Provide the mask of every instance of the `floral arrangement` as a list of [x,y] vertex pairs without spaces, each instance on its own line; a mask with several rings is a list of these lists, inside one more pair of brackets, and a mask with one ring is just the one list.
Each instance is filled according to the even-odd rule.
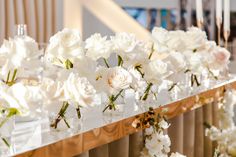
[[[170,124],[166,121],[166,119],[164,115],[166,111],[164,110],[160,113],[157,114],[154,110],[154,109],[150,107],[148,112],[146,113],[148,114],[144,114],[144,118],[137,117],[134,121],[133,120],[132,126],[136,128],[146,128],[144,132],[145,134],[145,146],[142,151],[140,155],[142,157],[167,157],[169,152],[170,152],[170,147],[171,143],[170,139],[168,135],[164,133],[165,130],[169,128]],[[175,153],[171,153],[170,157],[185,157],[185,156],[177,152]]]
[[[37,43],[31,38],[27,36],[17,36],[4,41],[0,49],[0,76],[1,80],[0,85],[0,120],[5,123],[11,116],[36,117],[46,114],[50,117],[51,127],[55,129],[62,127],[71,128],[78,124],[72,124],[71,120],[77,119],[78,123],[82,115],[80,111],[86,108],[89,109],[95,106],[103,106],[102,112],[111,112],[115,111],[122,112],[121,106],[127,104],[128,97],[132,97],[136,103],[142,107],[159,106],[161,101],[165,97],[181,91],[185,88],[185,92],[191,89],[195,86],[201,86],[202,81],[209,80],[216,81],[227,74],[227,68],[229,61],[230,53],[224,48],[219,47],[212,41],[208,41],[205,32],[192,26],[188,31],[168,31],[162,28],[154,28],[152,32],[152,40],[148,41],[143,41],[136,38],[134,34],[124,33],[117,33],[113,36],[109,37],[96,33],[83,41],[77,30],[69,29],[64,29],[50,38],[49,43],[45,51],[39,49]],[[205,79],[200,79],[203,75]]]
[[236,132],[236,127],[233,119],[234,117],[234,109],[236,102],[236,91],[231,89],[229,89],[225,92],[224,96],[219,99],[219,108],[218,112],[219,116],[219,127],[213,126],[212,126],[208,124],[205,132],[208,137],[213,141],[217,141],[218,146],[215,150],[214,157],[229,157],[236,156],[236,136],[235,138]]

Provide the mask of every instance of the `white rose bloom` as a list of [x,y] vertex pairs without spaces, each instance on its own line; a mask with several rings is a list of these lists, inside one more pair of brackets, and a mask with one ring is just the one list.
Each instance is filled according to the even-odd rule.
[[168,56],[164,59],[164,62],[168,63],[170,66],[172,70],[173,71],[178,72],[182,70],[186,67],[186,61],[185,57],[182,53],[173,51],[171,52],[170,52]]
[[38,86],[34,86],[24,85],[21,83],[16,83],[9,87],[5,87],[4,91],[3,88],[0,91],[0,100],[8,107],[16,108],[17,109],[21,112],[22,116],[30,115],[29,114],[30,112],[31,116],[33,114],[37,111],[35,110],[41,107],[40,106],[39,102],[41,102],[42,98],[42,96],[40,88]]
[[163,28],[159,27],[155,27],[152,31],[152,35],[154,42],[154,50],[159,53],[168,53],[169,51],[169,49],[167,45],[166,44],[169,39],[170,39],[169,36],[169,32]]
[[68,29],[66,28],[61,31],[57,33],[53,36],[50,38],[48,47],[47,47],[45,56],[48,61],[60,66],[63,66],[63,64],[68,58],[72,63],[74,58],[78,58],[82,56],[84,56],[84,52],[83,43],[82,39],[81,39],[79,31],[74,29]]
[[114,68],[109,68],[107,74],[106,80],[110,89],[111,93],[115,92],[119,92],[120,90],[128,88],[130,86],[132,82],[132,77],[130,73],[128,71],[121,67],[112,67]]
[[166,77],[168,73],[167,74],[168,70],[168,66],[167,63],[164,62],[160,60],[154,60],[150,62],[148,62],[150,63],[145,66],[144,65],[144,70],[145,72],[144,77],[148,82],[157,83],[161,80],[162,80],[162,78]]
[[96,77],[95,71],[96,71],[97,66],[97,62],[88,57],[84,56],[84,57],[76,59],[74,64],[74,68],[73,68],[75,72],[79,74],[80,77],[86,77],[92,84],[95,81]]
[[44,100],[43,98],[45,104],[51,104],[49,103],[57,99],[59,100],[61,100],[59,99],[63,97],[63,82],[62,82],[48,78],[43,78],[41,85],[41,87],[40,87],[42,91],[44,98]]
[[181,154],[177,152],[175,153],[171,153],[170,157],[186,157],[186,156]]
[[[21,70],[35,71],[40,69],[40,63],[39,56],[42,55],[42,50],[41,52],[38,48],[38,44],[31,38],[27,36],[23,38],[19,37],[11,38],[8,39],[10,40],[4,40],[4,41],[0,49],[0,59],[1,75],[6,76],[8,72],[18,68],[21,67]],[[19,77],[19,72],[18,75]]]
[[211,52],[212,54],[212,59],[210,64],[209,62],[209,65],[211,69],[220,70],[226,67],[227,67],[228,63],[229,63],[230,53],[227,49],[221,47],[217,47]]
[[190,67],[189,67],[192,72],[199,74],[201,74],[204,68],[203,61],[202,63],[203,58],[202,55],[201,55],[197,53],[192,53],[194,54],[190,55],[189,62]]
[[107,40],[107,37],[102,37],[101,34],[95,33],[97,34],[92,35],[90,38],[86,39],[85,43],[86,55],[87,56],[92,59],[94,60],[98,60],[99,58],[103,58],[107,59],[109,58],[112,51],[111,50],[111,42]]
[[127,53],[132,52],[137,44],[137,42],[136,38],[134,34],[131,34],[123,32],[121,33],[116,33],[116,35],[115,36],[111,36],[111,43],[112,41],[114,51],[118,53],[118,54],[123,53]]
[[151,43],[147,42],[139,41],[133,50],[134,51],[132,51],[128,53],[121,53],[120,56],[122,57],[123,61],[124,62],[123,67],[130,68],[135,67],[137,65],[141,65],[145,64],[150,60],[148,59],[150,52],[151,54]]
[[167,40],[166,44],[170,51],[171,50],[177,51],[181,52],[185,50],[186,49],[186,45],[184,41],[186,34],[184,31],[179,30],[177,31],[170,31],[168,35],[169,37],[168,42]]
[[186,35],[184,39],[183,37],[184,41],[185,45],[186,43],[186,48],[187,50],[191,50],[191,51],[200,49],[204,47],[206,42],[207,42],[207,37],[205,32],[200,29],[196,27],[193,27],[189,28],[187,32],[186,31]]
[[98,105],[99,102],[97,100],[96,90],[94,88],[86,78],[84,77],[81,78],[77,75],[73,73],[71,73],[66,81],[65,80],[64,87],[64,95],[66,100],[78,103],[74,105],[77,105],[85,107],[91,106]]

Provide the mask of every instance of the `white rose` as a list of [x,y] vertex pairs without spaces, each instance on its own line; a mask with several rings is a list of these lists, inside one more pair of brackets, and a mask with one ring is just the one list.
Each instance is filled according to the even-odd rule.
[[190,69],[192,72],[199,74],[201,74],[204,68],[203,62],[203,58],[201,54],[196,53],[192,53],[194,54],[190,55],[189,61]]
[[63,94],[63,82],[62,82],[48,78],[43,78],[40,88],[41,88],[44,98],[44,100],[43,98],[44,102],[45,106],[46,104],[50,104],[51,102],[56,100],[62,98]]
[[136,38],[134,34],[131,34],[123,32],[121,33],[116,33],[116,35],[115,36],[111,36],[111,43],[112,41],[114,51],[118,52],[116,53],[132,52],[135,47],[137,43],[137,42]]
[[6,76],[9,71],[13,71],[15,69],[21,68],[21,70],[23,70],[34,71],[34,72],[40,68],[40,64],[39,57],[42,53],[43,52],[38,49],[38,44],[31,38],[27,36],[23,38],[17,37],[13,39],[9,37],[9,40],[4,40],[4,41],[0,49],[0,60],[1,74],[2,76]]
[[186,35],[187,34],[183,31],[179,30],[175,31],[170,31],[168,35],[169,37],[168,42],[167,40],[166,44],[170,51],[171,50],[172,50],[181,52],[185,50],[186,49],[186,45],[185,44],[184,39]]
[[156,83],[162,79],[162,78],[166,77],[168,71],[168,67],[167,63],[164,62],[160,60],[154,60],[150,62],[148,62],[150,63],[144,66],[145,75],[144,73],[144,78],[149,82]]
[[230,53],[227,49],[220,47],[216,47],[214,51],[212,53],[213,61],[212,59],[212,64],[211,66],[210,64],[211,68],[215,69],[219,69],[219,70],[225,67],[227,67],[228,62],[229,64]]
[[141,65],[146,64],[149,60],[148,58],[152,50],[151,49],[151,44],[152,43],[148,42],[139,41],[133,50],[134,51],[132,51],[128,53],[124,53],[118,54],[122,57],[124,64],[123,62],[123,67],[132,68],[130,67],[135,67],[137,65]]
[[206,40],[207,42],[207,37],[205,32],[200,29],[195,27],[190,27],[192,28],[189,28],[184,39],[186,44],[186,49],[189,50],[193,51],[196,50],[200,49],[205,46]]
[[107,39],[106,35],[105,37],[100,36],[102,35],[97,33],[93,35],[90,38],[86,39],[85,44],[85,49],[87,49],[86,53],[86,57],[87,56],[94,60],[98,60],[99,58],[103,58],[107,59],[109,58],[112,51],[111,50],[111,42],[105,39]]
[[164,62],[167,62],[170,66],[172,70],[177,72],[180,71],[186,67],[186,61],[185,57],[182,53],[173,51],[171,52],[170,52],[168,56],[164,59]]
[[98,64],[97,62],[88,57],[84,56],[84,57],[76,59],[74,64],[74,68],[73,68],[75,72],[79,74],[80,77],[86,77],[91,83],[95,83],[94,82],[96,78],[96,76],[95,72],[97,68],[97,64]]
[[163,28],[159,27],[155,27],[152,31],[152,35],[154,43],[154,50],[159,53],[168,53],[169,51],[169,49],[167,45],[166,44],[169,39],[169,32]]
[[48,61],[58,65],[63,66],[63,64],[68,58],[72,63],[74,58],[78,58],[82,56],[84,56],[84,52],[83,43],[82,39],[81,39],[79,31],[72,29],[68,29],[66,28],[56,34],[50,38],[49,43],[49,44],[46,50],[46,54],[45,54]]
[[92,85],[91,85],[87,79],[83,77],[83,78],[78,77],[78,75],[71,73],[66,81],[65,80],[64,87],[64,95],[66,100],[76,102],[74,103],[79,103],[75,105],[79,105],[85,107],[96,105],[100,102],[97,102],[96,92],[96,91]]
[[40,108],[40,103],[38,103],[42,100],[42,96],[40,88],[37,86],[32,86],[24,85],[21,83],[17,83],[9,87],[6,87],[5,90],[0,90],[0,92],[1,100],[7,104],[9,108],[10,107],[17,108],[21,113],[24,116],[29,114],[34,114],[36,111],[36,109]]
[[121,67],[116,67],[108,69],[107,77],[107,81],[110,88],[116,90],[116,91],[119,90],[128,88],[132,82],[132,77],[130,73],[128,71]]

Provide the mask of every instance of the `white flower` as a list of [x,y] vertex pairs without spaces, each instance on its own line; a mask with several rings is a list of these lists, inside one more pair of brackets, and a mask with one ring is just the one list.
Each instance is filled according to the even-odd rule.
[[86,54],[86,55],[94,60],[98,60],[100,58],[105,58],[105,59],[109,58],[112,51],[111,50],[111,42],[105,39],[107,39],[106,35],[105,37],[100,36],[102,35],[97,33],[93,35],[90,38],[86,39],[85,44],[85,49],[87,49]]
[[44,99],[44,104],[46,105],[51,103],[51,102],[56,100],[60,100],[61,97],[63,97],[63,82],[55,80],[48,78],[43,78],[40,88],[41,88],[44,98],[43,101]]
[[186,157],[186,156],[181,154],[177,152],[175,153],[171,153],[170,157]]
[[112,88],[119,90],[128,88],[129,86],[132,82],[132,78],[129,72],[123,68],[121,67],[113,67],[115,68],[111,68],[108,70],[107,79],[109,86]]
[[111,41],[113,45],[113,49],[118,53],[125,53],[132,52],[136,45],[137,45],[137,41],[135,35],[133,34],[131,34],[123,32],[121,33],[116,33],[116,35],[115,36],[111,36]]
[[204,68],[203,61],[202,63],[203,58],[201,54],[197,53],[191,53],[193,54],[189,56],[189,67],[190,65],[189,69],[193,72],[197,74],[201,74]]
[[169,39],[169,32],[166,30],[160,27],[155,27],[152,31],[152,35],[154,42],[154,50],[159,53],[168,53],[169,51],[169,49],[167,45],[166,44]]
[[149,65],[148,63],[144,68],[145,74],[144,73],[144,78],[149,82],[156,83],[162,79],[162,78],[166,77],[168,71],[168,67],[167,63],[164,62],[160,60],[154,60],[150,62],[149,61]]
[[61,66],[63,66],[64,62],[68,59],[69,60],[73,63],[73,59],[76,58],[80,58],[78,57],[84,56],[84,51],[82,39],[81,39],[79,31],[65,28],[66,29],[64,29],[56,34],[50,38],[48,48],[47,46],[46,53],[46,59],[54,64]]
[[84,56],[84,57],[79,58],[75,60],[74,67],[75,68],[73,68],[75,72],[79,74],[80,77],[86,77],[91,83],[95,83],[94,82],[96,78],[96,74],[95,73],[97,66],[97,62],[88,57]]
[[184,43],[186,44],[186,48],[187,50],[191,50],[191,51],[200,49],[205,46],[206,40],[207,42],[207,37],[205,32],[200,29],[196,27],[192,27],[190,28],[189,28],[184,39]]
[[173,52],[170,52],[168,56],[166,56],[168,57],[163,60],[168,63],[173,71],[178,72],[182,70],[186,67],[186,60],[183,54],[179,52],[171,51]]
[[134,67],[138,65],[142,65],[147,63],[149,60],[148,58],[152,50],[151,49],[151,43],[149,42],[138,41],[135,47],[132,51],[125,53],[120,53],[118,54],[122,57],[124,64],[123,62],[123,67],[130,68]]
[[42,100],[42,96],[40,88],[38,86],[34,86],[24,85],[21,83],[16,83],[9,87],[7,85],[5,88],[1,88],[0,93],[0,100],[7,106],[5,107],[10,107],[18,109],[24,117],[25,116],[31,114],[31,115],[35,113],[38,108],[40,108],[40,103],[38,103]]
[[39,57],[42,53],[38,48],[38,44],[31,38],[27,36],[23,38],[17,37],[13,39],[9,37],[9,40],[4,40],[4,41],[0,49],[0,59],[1,75],[6,76],[9,71],[13,71],[15,69],[21,68],[21,70],[25,70],[27,69],[32,71],[36,71],[40,68]]
[[168,124],[163,118],[158,124],[160,128],[165,129],[169,128],[170,124]]
[[215,69],[219,69],[219,70],[224,68],[227,67],[228,62],[229,64],[230,53],[227,49],[219,47],[216,47],[212,52],[212,63],[210,63],[210,68]]
[[151,156],[156,156],[154,155],[158,156],[160,154],[165,154],[169,153],[170,149],[170,145],[171,145],[170,139],[168,135],[164,135],[163,132],[159,132],[161,133],[156,133],[152,134],[150,138],[146,138],[145,142],[145,146],[148,150],[148,151]]
[[169,38],[168,36],[168,41],[166,41],[166,44],[169,49],[170,52],[172,50],[181,52],[185,50],[186,48],[186,43],[184,41],[186,34],[184,31],[178,30],[176,31],[170,31],[168,34]]
[[150,135],[154,133],[154,131],[153,127],[149,127],[145,129],[145,133],[146,135]]
[[94,88],[86,78],[84,77],[81,78],[77,75],[73,73],[71,73],[66,81],[65,80],[64,87],[64,94],[65,98],[67,101],[71,101],[77,103],[77,105],[85,107],[96,105],[100,102],[95,101],[97,100],[96,91]]

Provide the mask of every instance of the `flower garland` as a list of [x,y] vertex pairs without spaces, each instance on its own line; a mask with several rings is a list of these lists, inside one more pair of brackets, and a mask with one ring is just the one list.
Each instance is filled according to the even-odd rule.
[[233,119],[234,117],[234,108],[236,104],[236,91],[231,89],[228,89],[225,93],[223,97],[221,98],[220,99],[218,104],[219,108],[218,112],[219,116],[219,127],[208,125],[207,124],[207,128],[205,131],[206,136],[207,136],[213,141],[217,141],[218,146],[215,150],[214,155],[214,157],[229,157],[236,156],[236,127]]
[[[164,133],[165,130],[169,128],[170,124],[168,124],[164,115],[166,111],[164,110],[160,113],[156,114],[153,108],[149,108],[149,110],[145,115],[144,113],[144,118],[136,117],[136,118],[132,124],[132,126],[138,129],[139,128],[146,128],[144,132],[145,134],[145,146],[140,154],[140,157],[168,157],[168,153],[170,152],[170,147],[171,143],[170,139],[168,135]],[[170,157],[185,157],[185,156],[176,152],[171,154]]]

